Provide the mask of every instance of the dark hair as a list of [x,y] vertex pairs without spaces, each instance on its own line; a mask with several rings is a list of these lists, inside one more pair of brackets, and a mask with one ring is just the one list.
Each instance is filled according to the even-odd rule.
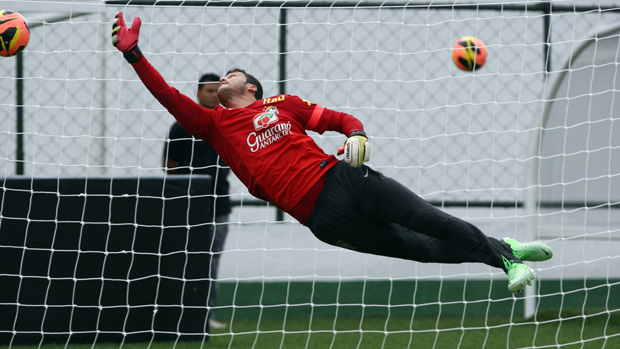
[[238,72],[244,74],[246,78],[246,82],[256,86],[258,88],[255,92],[255,98],[258,100],[262,99],[263,95],[263,89],[261,84],[258,79],[244,70],[240,68],[232,68],[225,74],[227,75],[231,73]]
[[198,83],[198,90],[200,90],[205,83],[219,83],[220,79],[221,78],[217,75],[213,73],[208,73],[201,76]]

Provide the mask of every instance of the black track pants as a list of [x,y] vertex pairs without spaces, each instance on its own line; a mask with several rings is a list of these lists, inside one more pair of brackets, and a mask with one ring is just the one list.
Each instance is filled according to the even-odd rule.
[[384,176],[366,166],[354,168],[341,161],[326,173],[326,181],[316,206],[306,224],[317,238],[326,243],[361,252],[422,262],[449,263],[478,262],[506,270],[504,266],[502,256],[514,261],[521,262],[513,254],[508,244],[486,235],[473,225],[448,214],[433,206],[395,180]]

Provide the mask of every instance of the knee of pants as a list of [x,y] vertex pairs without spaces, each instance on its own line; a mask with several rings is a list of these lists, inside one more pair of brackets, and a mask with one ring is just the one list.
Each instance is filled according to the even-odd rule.
[[[448,237],[451,231],[460,225],[461,220],[450,215],[434,207],[432,207],[427,210],[419,211],[412,214],[413,222],[412,230],[416,231],[423,234],[438,237]],[[412,227],[410,225],[404,224],[401,225]]]
[[484,235],[477,227],[461,219],[455,217],[451,217],[447,219],[445,227],[445,236],[454,239],[463,247],[467,247],[471,248],[483,244],[485,240],[483,237]]

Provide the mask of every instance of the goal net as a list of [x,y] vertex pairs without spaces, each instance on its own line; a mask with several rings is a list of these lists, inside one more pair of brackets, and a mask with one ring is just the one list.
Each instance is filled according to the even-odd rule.
[[[32,39],[22,55],[0,59],[0,169],[3,174],[0,208],[0,279],[3,285],[0,295],[0,341],[10,344],[39,343],[192,341],[216,347],[554,347],[573,344],[620,345],[620,251],[620,25],[620,7],[607,0],[587,5],[573,1],[536,2],[524,1],[423,2],[419,1],[89,1],[0,0],[0,8],[20,12],[29,22]],[[166,175],[161,159],[174,119],[151,95],[110,41],[112,22],[117,11],[122,11],[129,26],[134,17],[141,17],[140,49],[168,83],[194,99],[199,78],[206,73],[224,74],[229,68],[240,67],[259,78],[267,96],[287,93],[360,118],[374,146],[370,166],[394,178],[431,203],[480,227],[488,236],[545,241],[556,251],[552,261],[530,264],[540,277],[525,294],[510,294],[505,273],[481,264],[426,264],[356,253],[321,243],[307,229],[272,206],[252,197],[232,173],[229,178],[233,211],[224,222],[213,223],[216,212],[201,209],[219,198],[205,189],[211,178]],[[476,36],[487,45],[486,65],[472,73],[459,70],[452,60],[452,45],[462,36]],[[332,132],[310,135],[328,153],[336,153],[345,136]],[[213,228],[229,228],[223,252],[212,252]],[[220,256],[218,277],[208,271],[213,255]],[[216,329],[206,319],[213,311],[226,328]],[[217,284],[217,305],[206,304]]]

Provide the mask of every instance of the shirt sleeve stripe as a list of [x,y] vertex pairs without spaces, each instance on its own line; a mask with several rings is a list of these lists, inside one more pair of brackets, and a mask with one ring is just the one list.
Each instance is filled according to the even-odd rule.
[[324,109],[325,108],[319,105],[316,105],[314,110],[308,123],[307,124],[306,128],[310,130],[314,130],[318,124],[322,114],[323,114]]

